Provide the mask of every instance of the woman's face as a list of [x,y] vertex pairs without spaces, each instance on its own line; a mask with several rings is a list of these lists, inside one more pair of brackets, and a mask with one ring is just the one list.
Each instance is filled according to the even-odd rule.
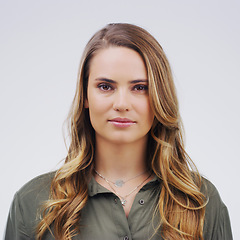
[[148,93],[148,82],[147,73],[144,62],[140,55],[135,51],[131,49],[123,47],[108,47],[110,48],[100,50],[92,59],[90,63],[89,76],[88,82],[87,97],[85,101],[85,107],[89,109],[90,120],[96,135],[96,141],[109,141],[113,143],[121,144],[130,143],[138,141],[146,141],[148,133],[152,125],[154,117],[153,113],[150,107]]

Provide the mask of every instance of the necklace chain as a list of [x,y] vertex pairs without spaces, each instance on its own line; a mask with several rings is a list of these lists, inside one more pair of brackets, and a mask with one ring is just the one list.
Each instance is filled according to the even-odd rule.
[[135,176],[124,181],[125,180],[119,179],[115,181],[115,182],[108,179],[101,174],[95,169],[94,170],[98,176],[105,180],[105,181],[109,183],[109,182],[113,184],[114,184],[114,186],[118,187],[122,187],[125,183],[138,177],[142,175],[147,172],[147,170]]
[[[101,175],[94,169],[94,170],[97,174],[98,175],[104,180],[108,183],[109,186],[118,197],[120,198],[122,206],[125,206],[127,202],[126,198],[129,196],[143,184],[151,177],[152,173],[152,171],[149,176],[145,179],[138,185],[127,194],[125,196],[121,196],[111,185],[110,183],[113,183],[115,186],[114,182],[112,182],[107,179]],[[140,174],[141,175],[144,173]],[[135,176],[134,178],[136,178]]]

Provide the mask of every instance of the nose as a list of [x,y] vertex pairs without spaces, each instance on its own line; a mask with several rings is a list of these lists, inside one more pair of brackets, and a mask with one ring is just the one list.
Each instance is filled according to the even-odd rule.
[[129,111],[130,109],[130,101],[127,91],[123,90],[120,90],[116,92],[114,97],[113,108],[116,111]]

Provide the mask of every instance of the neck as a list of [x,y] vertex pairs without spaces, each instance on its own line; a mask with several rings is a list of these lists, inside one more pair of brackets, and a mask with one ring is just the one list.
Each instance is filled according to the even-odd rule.
[[143,172],[147,169],[146,158],[147,142],[147,138],[143,139],[138,142],[123,144],[116,144],[111,142],[105,141],[101,139],[100,142],[96,137],[95,167],[97,171],[112,179],[126,177],[131,177],[138,174]]

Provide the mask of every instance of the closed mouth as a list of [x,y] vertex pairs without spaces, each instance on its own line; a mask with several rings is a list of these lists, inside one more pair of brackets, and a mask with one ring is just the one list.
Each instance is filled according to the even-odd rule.
[[127,118],[115,118],[107,121],[111,122],[126,123],[136,123],[136,121],[133,121]]
[[131,119],[125,118],[115,118],[107,121],[112,124],[116,127],[124,128],[129,127],[137,123],[135,122],[137,121],[132,121]]

